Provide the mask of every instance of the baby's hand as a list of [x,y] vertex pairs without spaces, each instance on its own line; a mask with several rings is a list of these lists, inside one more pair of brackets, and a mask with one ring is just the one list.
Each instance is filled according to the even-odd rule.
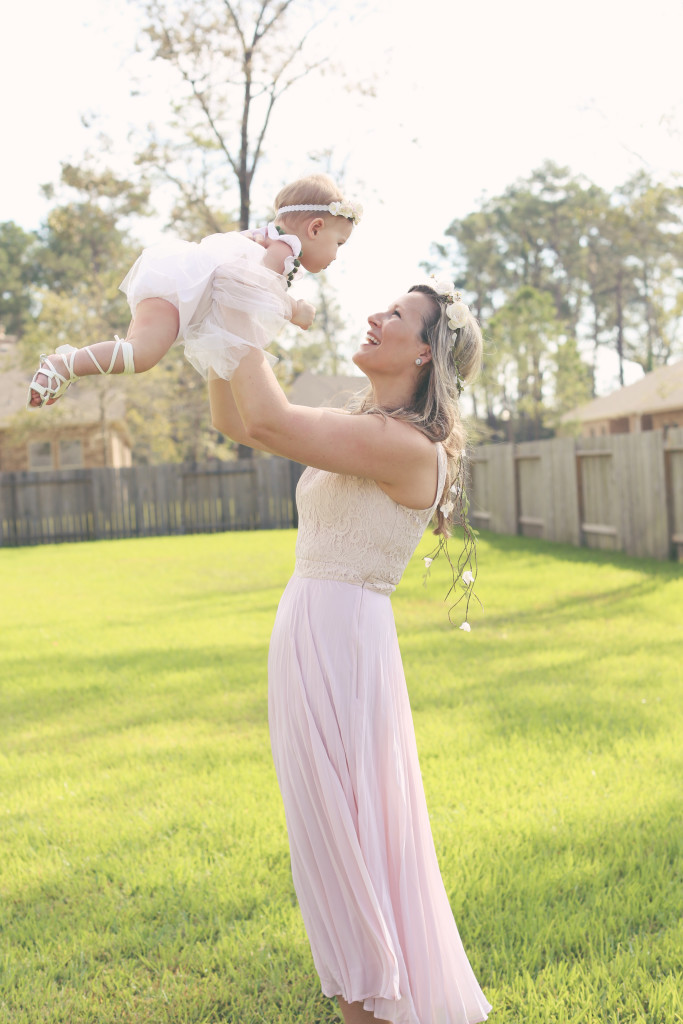
[[240,232],[244,236],[260,245],[267,250],[270,245],[271,241],[263,230],[255,229],[247,229]]
[[314,306],[304,300],[292,300],[293,311],[290,322],[304,330],[308,330],[313,323],[315,317],[316,311]]

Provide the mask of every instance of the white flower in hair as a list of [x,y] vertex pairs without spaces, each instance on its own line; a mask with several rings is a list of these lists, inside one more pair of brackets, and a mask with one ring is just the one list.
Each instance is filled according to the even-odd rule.
[[360,222],[363,212],[361,204],[346,199],[341,201],[337,201],[329,204],[329,212],[335,216],[341,216],[352,220],[354,225]]
[[431,286],[439,295],[449,295],[454,292],[454,286],[452,281],[445,277],[438,278],[433,274],[433,282]]
[[454,503],[449,500],[440,506],[440,510],[446,518],[452,513],[454,507]]
[[466,570],[462,575],[462,579],[464,583],[468,586],[474,582],[474,575],[470,570]]
[[[438,295],[447,297],[448,303],[446,310],[449,329],[452,333],[452,340],[454,348],[454,360],[455,358],[455,347],[458,341],[458,336],[454,333],[466,325],[470,312],[469,308],[462,300],[460,292],[456,291],[452,281],[444,277],[437,277],[434,273],[431,277],[431,286]],[[466,382],[460,371],[456,360],[456,376],[455,380],[458,396],[462,394]]]
[[455,330],[464,327],[467,322],[469,311],[469,307],[461,301],[459,293],[455,293],[455,297],[456,301],[450,304],[446,308],[446,312],[449,319],[448,323],[450,330]]
[[424,563],[426,568],[430,567],[433,561],[433,558],[425,555],[424,559]]

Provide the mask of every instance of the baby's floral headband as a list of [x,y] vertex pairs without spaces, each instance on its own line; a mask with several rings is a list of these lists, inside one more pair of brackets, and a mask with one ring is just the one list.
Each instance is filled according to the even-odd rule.
[[333,202],[327,205],[305,204],[283,206],[276,211],[276,216],[290,212],[313,212],[317,211],[329,213],[335,216],[340,216],[352,220],[355,226],[360,222],[363,212],[361,204],[345,199],[345,200]]
[[[465,326],[470,315],[470,309],[462,300],[461,293],[455,289],[453,282],[449,278],[431,275],[430,286],[438,295],[443,296],[447,299],[446,313],[448,317],[448,326],[452,333],[453,346],[457,343],[458,338],[457,331]],[[461,376],[456,360],[456,385],[460,395],[464,389],[466,380]]]

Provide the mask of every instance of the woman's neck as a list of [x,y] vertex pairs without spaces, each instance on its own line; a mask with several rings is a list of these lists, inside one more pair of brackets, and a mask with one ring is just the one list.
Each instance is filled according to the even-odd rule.
[[412,401],[415,387],[413,380],[408,384],[404,381],[394,380],[371,381],[373,393],[374,404],[387,412],[391,412],[410,405]]

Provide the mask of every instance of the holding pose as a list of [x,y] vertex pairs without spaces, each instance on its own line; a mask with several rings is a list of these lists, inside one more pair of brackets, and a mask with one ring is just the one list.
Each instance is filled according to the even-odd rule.
[[[235,441],[307,464],[296,491],[299,516],[295,571],[280,601],[271,640],[269,659],[269,721],[274,760],[286,812],[294,883],[324,994],[337,998],[346,1024],[471,1024],[485,1020],[490,1009],[467,959],[439,871],[420,772],[412,720],[390,598],[428,523],[434,518],[437,535],[448,537],[451,513],[466,522],[460,479],[465,436],[459,410],[459,393],[479,367],[482,340],[479,327],[451,283],[439,280],[434,287],[418,286],[369,319],[369,330],[353,360],[371,381],[353,413],[290,405],[260,350],[248,352],[230,382],[209,377],[213,424]],[[476,895],[457,893],[459,903]]]
[[[303,269],[316,274],[330,265],[363,213],[359,205],[346,201],[333,181],[325,175],[314,175],[298,180],[282,189],[275,200],[276,218],[263,229],[245,234],[234,232],[210,235],[198,243],[170,239],[144,250],[120,286],[129,302],[133,317],[125,341],[117,337],[78,349],[68,344],[59,347],[53,355],[41,357],[41,365],[31,381],[27,405],[31,409],[53,404],[73,382],[86,375],[144,372],[158,363],[176,341],[184,343],[186,357],[205,378],[209,370],[228,381],[242,358],[253,347],[264,349],[274,338],[286,320],[306,330],[312,323],[316,310],[307,302],[289,298],[288,287]],[[268,247],[257,244],[249,235],[263,235]]]

